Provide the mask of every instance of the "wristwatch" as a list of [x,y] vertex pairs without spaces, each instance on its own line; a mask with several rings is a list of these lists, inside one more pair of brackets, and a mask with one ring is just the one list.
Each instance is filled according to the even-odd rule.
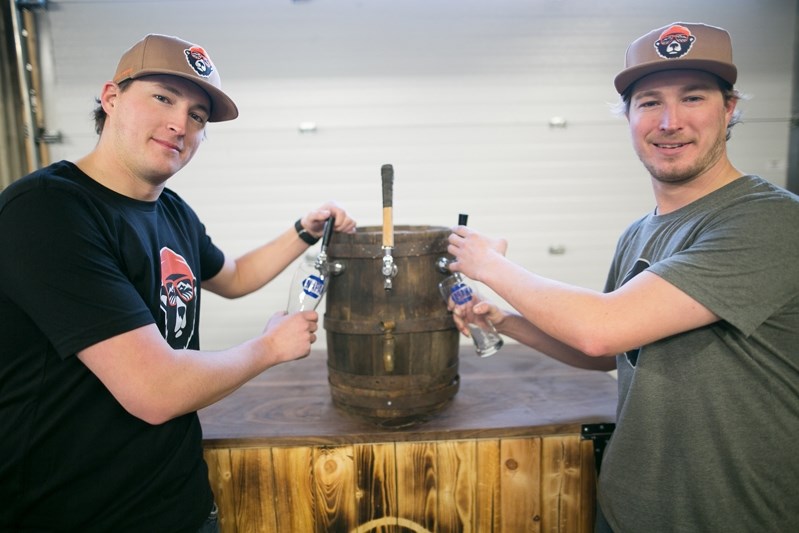
[[309,245],[313,245],[317,243],[320,239],[320,237],[315,237],[304,228],[301,223],[301,219],[297,219],[294,225],[294,227],[298,234],[299,238]]

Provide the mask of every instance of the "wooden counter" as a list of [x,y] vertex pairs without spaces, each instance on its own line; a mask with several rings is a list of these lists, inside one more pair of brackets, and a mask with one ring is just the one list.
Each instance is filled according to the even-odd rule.
[[563,365],[520,345],[506,345],[496,356],[478,359],[469,346],[461,346],[459,358],[460,390],[446,408],[425,421],[403,428],[384,427],[341,411],[332,404],[327,379],[327,353],[315,350],[308,358],[271,369],[224,400],[200,412],[210,479],[219,505],[223,532],[254,531],[295,533],[334,531],[448,532],[591,531],[593,522],[595,472],[592,441],[581,439],[581,425],[615,421],[616,381],[604,373],[584,371]]

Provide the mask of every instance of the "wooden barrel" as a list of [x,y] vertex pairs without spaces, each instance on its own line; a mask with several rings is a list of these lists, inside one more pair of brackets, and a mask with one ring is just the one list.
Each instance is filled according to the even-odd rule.
[[455,395],[459,386],[458,363],[459,335],[436,286],[447,275],[438,269],[437,260],[446,256],[447,238],[451,232],[449,228],[424,226],[395,226],[392,254],[397,270],[390,290],[384,289],[382,235],[382,227],[360,227],[355,234],[335,234],[328,247],[329,261],[343,265],[343,271],[331,278],[327,293],[324,323],[327,339],[329,379],[333,404],[346,411],[386,426],[400,426],[419,422],[443,408]]

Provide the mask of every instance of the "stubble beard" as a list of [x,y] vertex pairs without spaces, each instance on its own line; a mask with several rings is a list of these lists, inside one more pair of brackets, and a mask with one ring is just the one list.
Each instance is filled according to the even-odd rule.
[[726,148],[726,131],[724,131],[716,140],[708,151],[697,159],[684,165],[679,164],[679,162],[660,164],[653,163],[651,158],[647,158],[639,151],[638,156],[641,161],[653,179],[661,183],[668,184],[676,184],[690,182],[706,172],[722,159]]

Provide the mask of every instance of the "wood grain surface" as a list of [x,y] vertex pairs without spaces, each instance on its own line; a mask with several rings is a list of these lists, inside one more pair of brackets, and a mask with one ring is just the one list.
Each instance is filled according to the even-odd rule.
[[423,421],[404,427],[389,427],[340,411],[331,404],[324,353],[314,352],[307,359],[271,369],[223,401],[200,413],[205,435],[205,457],[209,467],[209,477],[220,511],[222,533],[245,532],[285,533],[310,532],[449,533],[592,532],[595,501],[594,443],[581,437],[581,424],[614,421],[616,381],[606,374],[575,370],[518,345],[508,345],[492,358],[478,359],[467,346],[461,350],[461,391],[446,408]]
[[578,434],[581,423],[614,422],[617,393],[615,380],[607,374],[576,369],[557,362],[524,346],[509,344],[493,357],[479,359],[468,345],[461,346],[459,357],[460,389],[451,402],[440,412],[412,426],[397,428],[383,426],[340,410],[332,404],[327,377],[326,352],[313,351],[308,358],[271,368],[219,403],[200,411],[206,447],[254,445],[265,446],[305,444],[324,445],[365,442],[481,438],[569,433]]

